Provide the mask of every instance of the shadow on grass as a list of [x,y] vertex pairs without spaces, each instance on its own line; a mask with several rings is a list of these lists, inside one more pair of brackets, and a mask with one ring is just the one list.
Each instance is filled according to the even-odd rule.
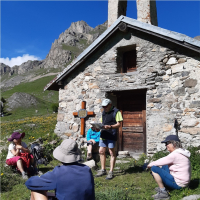
[[189,186],[187,186],[191,189],[195,189],[198,188],[200,183],[200,179],[193,179],[192,181],[191,179]]
[[40,167],[39,170],[40,171],[44,174],[45,173],[54,169],[54,167]]
[[136,166],[132,167],[131,167],[125,170],[125,173],[130,173],[128,174],[135,173],[142,173],[144,171],[142,167]]

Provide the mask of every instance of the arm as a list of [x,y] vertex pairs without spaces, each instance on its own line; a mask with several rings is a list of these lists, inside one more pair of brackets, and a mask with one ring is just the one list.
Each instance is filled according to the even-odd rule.
[[16,149],[18,150],[22,150],[22,152],[30,153],[30,150],[28,148],[24,147],[21,145],[16,145]]
[[91,139],[90,134],[91,130],[90,128],[87,132],[86,139],[88,141]]
[[20,152],[19,153],[19,149],[15,150],[13,149],[9,151],[11,151],[11,152],[14,156],[18,156]]
[[153,166],[160,166],[172,164],[174,160],[174,156],[172,153],[170,154],[169,155],[157,160],[157,161],[152,162],[146,167],[149,168]]
[[104,128],[107,129],[118,129],[120,126],[121,122],[117,122],[116,124],[112,125],[105,125]]
[[28,179],[25,184],[28,189],[33,190],[43,190],[47,191],[48,190],[52,190],[56,189],[56,185],[57,181],[56,183],[57,177],[56,179],[55,167],[54,170],[51,172],[47,172],[47,173],[42,175],[39,177],[40,176],[35,176]]

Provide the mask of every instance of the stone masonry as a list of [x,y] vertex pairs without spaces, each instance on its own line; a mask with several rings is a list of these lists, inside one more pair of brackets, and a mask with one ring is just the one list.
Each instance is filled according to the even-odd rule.
[[[160,142],[169,134],[175,134],[174,123],[174,119],[177,118],[181,128],[178,134],[184,146],[189,145],[199,146],[200,142],[200,83],[199,79],[200,69],[200,58],[199,54],[176,44],[154,36],[134,30],[130,30],[126,33],[118,31],[118,33],[108,41],[91,56],[65,79],[64,84],[64,89],[60,89],[59,94],[59,109],[55,131],[59,136],[67,138],[70,137],[76,137],[80,139],[80,119],[73,116],[73,112],[81,109],[81,102],[86,100],[86,110],[95,112],[96,117],[86,117],[86,133],[89,128],[90,120],[99,121],[101,114],[101,101],[106,97],[111,98],[116,106],[118,98],[111,93],[115,91],[146,89],[146,125],[147,153],[151,154],[163,148]],[[134,72],[124,73],[120,73],[120,68],[122,61],[121,49],[131,48],[136,48],[137,54],[137,70]]]

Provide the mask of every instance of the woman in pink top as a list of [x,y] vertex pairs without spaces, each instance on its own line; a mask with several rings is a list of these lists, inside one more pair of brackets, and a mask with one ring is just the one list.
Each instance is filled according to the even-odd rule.
[[[159,187],[154,189],[158,192],[156,195],[153,195],[154,199],[168,199],[169,195],[165,188],[166,187],[168,187],[172,189],[182,189],[180,188],[185,187],[189,184],[191,175],[191,169],[189,157],[190,157],[190,152],[187,150],[183,149],[180,141],[178,137],[179,136],[173,135],[168,135],[165,140],[160,143],[165,143],[167,149],[170,153],[169,155],[151,163],[146,167],[151,168],[152,174]],[[162,168],[158,167],[162,165]]]

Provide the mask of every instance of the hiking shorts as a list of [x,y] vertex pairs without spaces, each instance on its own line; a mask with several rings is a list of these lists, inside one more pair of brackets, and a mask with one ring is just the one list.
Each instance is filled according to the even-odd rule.
[[[6,164],[8,165],[17,166],[17,161],[22,157],[18,156],[14,156],[14,157],[6,160]],[[33,156],[34,155],[30,154],[30,157],[33,158]],[[22,159],[23,165],[25,164],[23,160]]]
[[153,171],[155,173],[159,174],[159,176],[160,176],[162,180],[164,185],[173,189],[181,189],[181,187],[177,185],[175,181],[173,176],[171,175],[169,170],[168,165],[164,165],[166,166],[162,166],[162,168],[161,168],[157,166],[153,166],[151,167],[151,171]]
[[100,147],[107,147],[111,149],[115,147],[115,141],[111,140],[103,139],[104,140],[100,139],[99,144]]

